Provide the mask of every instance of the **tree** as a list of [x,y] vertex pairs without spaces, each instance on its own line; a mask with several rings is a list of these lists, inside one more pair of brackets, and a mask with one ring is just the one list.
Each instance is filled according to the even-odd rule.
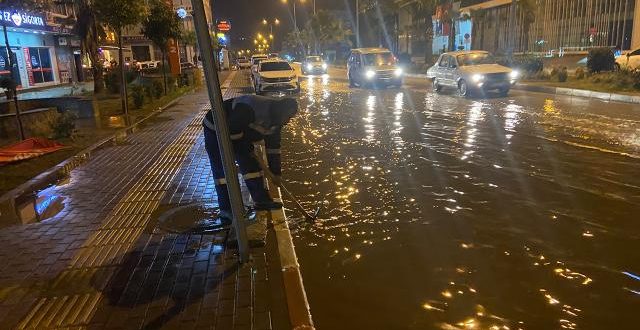
[[422,35],[425,39],[426,44],[425,55],[425,64],[430,64],[433,56],[433,38],[434,34],[433,29],[433,15],[437,6],[441,4],[442,0],[416,0],[414,4],[413,17],[415,21],[425,20],[422,26],[418,25],[415,28],[419,31],[418,35]]
[[395,42],[398,33],[397,24],[397,11],[398,7],[395,0],[362,0],[360,3],[360,12],[363,12],[368,21],[374,23],[369,28],[370,34],[374,35],[377,40],[377,45],[382,45],[386,44],[389,48],[393,48],[392,38]]
[[143,1],[137,0],[93,0],[93,7],[97,16],[100,20],[114,31],[117,37],[119,52],[119,61],[121,85],[122,108],[125,114],[128,115],[128,98],[126,89],[125,66],[122,45],[122,29],[127,26],[133,25],[140,22],[146,15],[146,7]]
[[[188,31],[183,31],[180,36],[180,42],[186,46],[190,46],[194,47],[194,51],[196,56],[197,56],[199,52],[196,35],[194,30],[186,30]],[[196,63],[193,64],[197,64],[197,60],[193,62],[196,62]]]
[[143,35],[153,42],[161,51],[162,55],[163,71],[164,93],[166,96],[167,92],[166,64],[165,61],[168,48],[168,43],[170,39],[176,39],[180,37],[182,32],[181,27],[182,25],[179,18],[171,6],[161,0],[153,0],[150,4],[150,11],[148,16],[143,22],[142,31]]
[[[8,91],[7,96],[8,99],[13,97],[16,113],[17,125],[21,140],[25,140],[25,135],[23,130],[17,94],[17,82],[19,74],[16,57],[11,48],[8,36],[6,22],[4,19],[0,19],[0,24],[1,24],[5,41],[6,53],[6,62],[9,67],[10,74],[10,78],[4,78],[1,86]],[[43,0],[0,0],[0,10],[6,12],[25,11],[42,12],[49,6],[49,1]]]
[[103,64],[99,57],[99,40],[105,36],[105,32],[102,26],[99,22],[91,0],[73,0],[74,10],[76,15],[73,28],[75,34],[80,37],[82,52],[88,56],[92,64],[92,71],[94,82],[94,95],[98,94],[104,89]]
[[351,30],[345,27],[342,22],[329,12],[324,10],[319,10],[309,21],[303,31],[302,35],[308,36],[312,40],[308,40],[308,43],[314,45],[314,52],[318,54],[324,51],[332,45],[342,43],[351,44],[350,37],[352,34]]

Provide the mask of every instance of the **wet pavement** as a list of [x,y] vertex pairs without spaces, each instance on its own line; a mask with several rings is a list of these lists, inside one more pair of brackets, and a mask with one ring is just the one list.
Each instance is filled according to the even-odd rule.
[[[206,92],[202,90],[179,99],[176,104],[111,144],[95,150],[86,162],[71,171],[66,179],[34,195],[30,203],[19,211],[37,222],[0,228],[0,265],[0,329],[276,329],[274,306],[280,306],[270,298],[279,287],[267,273],[266,246],[251,249],[252,262],[239,265],[236,248],[227,244],[230,240],[229,230],[190,230],[187,220],[165,216],[172,211],[192,220],[214,220],[211,208],[218,206],[201,124],[209,104]],[[245,92],[246,80],[229,76],[226,97]],[[202,205],[201,211],[185,209],[189,205]]]
[[325,200],[322,220],[314,226],[299,227],[294,239],[316,328],[320,329],[638,329],[636,314],[640,305],[640,228],[640,106],[516,91],[505,98],[463,99],[452,94],[433,94],[425,81],[410,79],[403,89],[371,90],[349,88],[342,71],[333,70],[330,77],[302,78],[301,113],[290,126],[284,141],[285,180],[309,210]]

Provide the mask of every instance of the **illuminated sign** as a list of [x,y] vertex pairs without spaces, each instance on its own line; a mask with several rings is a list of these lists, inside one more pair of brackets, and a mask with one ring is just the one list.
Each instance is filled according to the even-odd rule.
[[217,30],[220,31],[230,31],[231,27],[231,24],[226,20],[219,20],[217,24]]
[[12,23],[12,25],[17,27],[26,26],[32,26],[45,27],[45,23],[44,19],[40,16],[32,15],[27,13],[15,12],[12,13],[7,11],[0,11],[0,19],[5,22]]

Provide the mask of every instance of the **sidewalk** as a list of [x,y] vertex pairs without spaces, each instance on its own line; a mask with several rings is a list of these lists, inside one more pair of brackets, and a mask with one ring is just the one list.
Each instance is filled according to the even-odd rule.
[[[69,183],[56,187],[56,193],[65,198],[65,208],[54,217],[44,222],[0,229],[0,239],[5,247],[0,252],[0,322],[2,328],[33,329],[66,328],[135,329],[141,328],[220,329],[272,329],[272,300],[269,293],[278,287],[267,275],[267,247],[251,248],[252,262],[239,267],[235,249],[227,247],[228,230],[203,234],[179,234],[163,232],[158,225],[159,213],[178,205],[215,202],[215,192],[203,140],[201,122],[209,103],[205,92],[185,96],[176,104],[120,143],[96,152],[89,161],[71,172]],[[244,76],[231,74],[233,81],[226,96],[244,91]]]

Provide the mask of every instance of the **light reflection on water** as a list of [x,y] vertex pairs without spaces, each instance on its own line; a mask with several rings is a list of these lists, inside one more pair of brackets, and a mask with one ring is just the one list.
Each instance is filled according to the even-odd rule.
[[[302,96],[303,111],[290,128],[284,152],[287,182],[309,207],[322,200],[327,202],[319,224],[296,230],[296,243],[314,319],[319,328],[414,329],[509,329],[600,328],[614,324],[623,329],[633,318],[633,306],[640,290],[639,282],[618,269],[635,274],[640,254],[627,248],[640,237],[634,221],[640,194],[637,161],[621,156],[612,162],[608,157],[563,144],[554,143],[539,136],[569,140],[590,135],[594,146],[628,152],[630,150],[596,142],[596,137],[616,135],[610,130],[597,134],[571,131],[583,129],[566,123],[585,123],[571,109],[554,100],[527,103],[511,100],[465,100],[445,95],[423,94],[401,90],[359,90],[331,81],[321,87],[320,80]],[[628,122],[627,127],[638,128],[638,124]],[[613,195],[630,197],[616,200]]]

